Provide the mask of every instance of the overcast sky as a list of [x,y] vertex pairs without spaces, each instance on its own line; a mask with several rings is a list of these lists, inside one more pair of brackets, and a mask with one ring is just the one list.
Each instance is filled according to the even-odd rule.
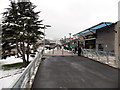
[[[114,22],[118,21],[118,1],[120,1],[120,0],[30,0],[34,5],[38,5],[37,6],[36,10],[38,11],[42,11],[40,14],[40,18],[44,20],[44,24],[50,25],[53,27],[48,28],[46,31],[46,37],[50,39],[57,39],[64,38],[64,36],[69,37],[69,33],[72,33],[72,35],[77,33],[88,28],[98,24],[102,22]],[[0,13],[2,13],[4,10],[4,8],[8,7],[9,3],[10,3],[9,0],[0,0]],[[1,19],[1,14],[0,16]]]

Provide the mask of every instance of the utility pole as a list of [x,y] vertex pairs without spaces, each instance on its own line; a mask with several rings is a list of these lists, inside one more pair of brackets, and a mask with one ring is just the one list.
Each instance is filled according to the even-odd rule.
[[69,33],[69,50],[71,50],[71,33]]
[[65,46],[66,44],[66,36],[64,36]]
[[46,42],[45,37],[45,31],[47,28],[48,27],[52,27],[49,25],[44,25],[44,44],[43,42],[44,46],[44,51],[45,49],[45,43],[46,45],[45,40]]
[[69,33],[69,38],[71,38],[71,33]]

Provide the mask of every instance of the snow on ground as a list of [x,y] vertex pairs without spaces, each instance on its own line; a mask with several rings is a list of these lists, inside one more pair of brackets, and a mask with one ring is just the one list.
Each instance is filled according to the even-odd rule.
[[15,80],[22,72],[24,69],[23,67],[22,69],[18,69],[4,70],[0,70],[0,90],[3,88],[8,88]]
[[17,75],[12,75],[12,76],[1,79],[0,80],[0,90],[3,88],[8,88],[11,84],[12,83],[18,78],[16,77],[18,77],[22,74],[15,74]]
[[43,52],[45,53],[49,53],[53,51],[52,49],[50,50],[49,51],[48,49]]
[[[4,88],[8,88],[12,83],[13,82],[14,82],[17,77],[21,74],[24,69],[25,68],[18,69],[20,68],[15,69],[5,70],[2,69],[2,65],[9,64],[18,63],[19,62],[23,62],[21,58],[15,58],[15,56],[10,56],[12,57],[9,57],[5,59],[0,60],[0,89]],[[30,61],[31,61],[35,58],[32,57],[30,57]]]
[[22,72],[24,69],[24,68],[19,69],[18,67],[18,69],[14,69],[6,70],[0,70],[0,79],[11,76],[12,75],[18,74]]
[[[7,64],[11,64],[21,62],[22,62],[24,61],[20,58],[15,58],[15,56],[10,56],[12,57],[9,57],[5,59],[0,60],[0,65]],[[31,58],[30,56],[30,61],[33,60],[32,56]]]
[[22,62],[22,59],[20,58],[15,58],[15,56],[11,56],[11,57],[6,58],[8,59],[4,59],[0,60],[1,65],[6,64],[11,64],[15,63]]
[[[2,65],[8,64],[19,63],[17,62],[22,62],[24,61],[20,58],[15,58],[15,56],[10,56],[12,57],[9,57],[5,59],[0,60],[0,90],[3,88],[8,88],[16,79],[17,78],[19,77],[24,70],[24,68],[18,69],[20,68],[15,69],[5,70],[2,69]],[[37,53],[41,50],[43,49],[43,47],[39,47],[37,50],[38,52],[36,52],[36,53],[35,57],[30,57],[29,58],[30,61],[34,60],[34,59],[37,55]]]

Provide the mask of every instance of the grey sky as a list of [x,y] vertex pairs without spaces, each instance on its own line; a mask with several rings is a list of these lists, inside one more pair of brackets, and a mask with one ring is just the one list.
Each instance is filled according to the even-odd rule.
[[[36,10],[38,11],[42,11],[39,18],[44,19],[44,22],[42,23],[47,24],[53,26],[49,28],[46,31],[46,37],[52,39],[59,39],[65,37],[63,36],[69,37],[69,33],[70,33],[74,34],[79,32],[92,26],[97,24],[101,22],[116,22],[118,19],[118,1],[120,1],[120,0],[30,0],[34,5],[38,5],[37,6]],[[2,13],[4,8],[8,7],[9,3],[9,0],[0,0],[0,13]],[[1,19],[1,15],[0,17]]]

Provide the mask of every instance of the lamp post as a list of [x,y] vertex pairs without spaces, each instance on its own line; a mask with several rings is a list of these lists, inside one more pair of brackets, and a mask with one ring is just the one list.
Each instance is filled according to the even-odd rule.
[[71,50],[71,46],[70,48],[71,43],[70,38],[71,40],[71,33],[69,33],[69,50]]
[[45,29],[47,29],[47,27],[52,27],[49,25],[44,25],[44,51],[45,49]]
[[63,44],[66,44],[66,36],[64,36],[64,41],[65,43]]
[[71,33],[69,33],[69,37],[71,38]]

